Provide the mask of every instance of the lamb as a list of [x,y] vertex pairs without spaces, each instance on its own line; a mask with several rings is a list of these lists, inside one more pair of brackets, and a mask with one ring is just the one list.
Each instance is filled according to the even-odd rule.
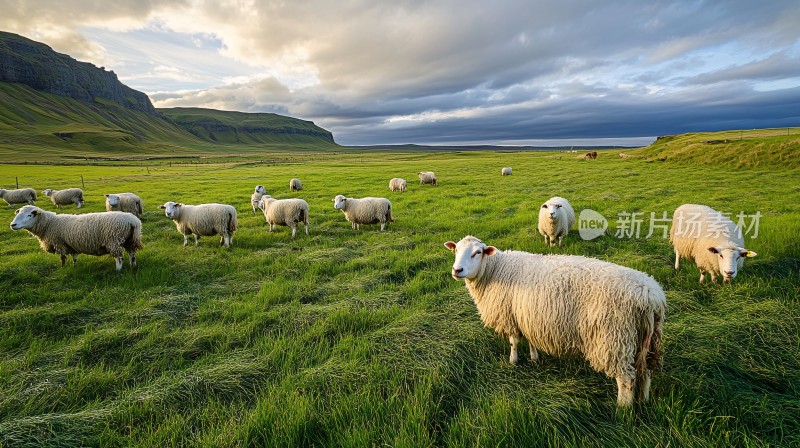
[[30,204],[34,204],[37,199],[36,191],[32,188],[25,188],[21,189],[13,189],[15,190],[0,189],[0,196],[11,208],[16,204],[22,204],[26,203]]
[[43,251],[60,255],[62,268],[65,264],[67,255],[71,255],[75,267],[79,253],[98,256],[108,254],[116,259],[116,271],[121,271],[123,264],[123,250],[128,252],[131,269],[137,268],[136,251],[143,248],[141,237],[142,225],[140,220],[132,214],[123,212],[104,212],[79,215],[65,214],[56,214],[32,205],[26,205],[16,211],[16,215],[10,225],[12,230],[25,229],[37,238]]
[[308,235],[309,217],[309,207],[306,201],[299,199],[286,199],[278,200],[268,195],[264,195],[261,200],[261,205],[266,221],[270,226],[271,233],[276,225],[289,226],[292,230],[292,239],[296,236],[297,223],[303,223],[305,228],[306,235]]
[[221,244],[228,248],[232,243],[233,234],[237,229],[237,211],[232,205],[213,203],[209,204],[189,205],[170,201],[158,207],[165,210],[165,215],[174,221],[178,230],[184,237],[184,246],[188,245],[188,235],[194,235],[195,245],[199,245],[198,236],[206,236],[221,235]]
[[60,209],[64,205],[75,203],[78,209],[81,208],[84,202],[83,191],[78,188],[71,188],[62,190],[45,189],[42,193],[50,198],[51,201]]
[[637,395],[639,401],[648,400],[652,371],[662,365],[661,343],[666,309],[666,297],[660,285],[651,277],[643,272],[596,259],[569,255],[545,255],[516,251],[501,251],[472,236],[467,236],[457,243],[449,241],[444,245],[456,254],[451,273],[455,280],[465,280],[466,286],[475,303],[483,323],[508,339],[511,345],[510,362],[515,365],[518,360],[517,344],[524,337],[528,342],[532,362],[538,362],[538,349],[559,357],[573,355],[583,356],[596,371],[616,379],[618,388],[617,406],[630,406]]
[[430,171],[426,172],[419,172],[418,174],[420,181],[420,185],[429,184],[436,186],[438,185],[438,181],[434,172]]
[[538,231],[545,239],[545,244],[549,244],[551,248],[555,246],[555,239],[557,239],[559,247],[561,247],[563,238],[567,236],[575,221],[575,214],[570,204],[566,199],[557,196],[551,198],[542,205],[539,211],[538,224]]
[[389,183],[389,187],[390,191],[396,191],[405,192],[407,185],[407,183],[405,179],[401,178],[392,178]]
[[756,253],[744,248],[744,240],[740,229],[729,219],[717,211],[707,206],[694,204],[683,204],[675,210],[670,231],[670,243],[674,246],[675,256],[675,270],[679,270],[679,263],[681,258],[693,259],[700,271],[700,278],[698,282],[702,283],[706,273],[710,273],[712,283],[716,283],[716,278],[721,274],[723,278],[723,283],[729,283],[743,266],[744,258],[755,257]]
[[290,192],[291,191],[298,191],[303,189],[302,184],[300,180],[296,178],[292,178],[289,183]]
[[508,176],[512,175],[512,168],[510,167],[503,167],[501,170],[501,176]]
[[131,213],[138,217],[140,217],[143,211],[143,206],[140,197],[132,193],[119,193],[117,194],[103,194],[106,198],[105,207],[107,211],[119,211]]
[[266,195],[266,188],[261,185],[257,185],[254,190],[253,194],[251,196],[251,205],[254,214],[256,209],[260,207],[261,200],[264,195]]
[[383,231],[388,223],[393,222],[391,202],[385,198],[368,197],[359,199],[353,198],[348,198],[343,195],[337,195],[333,200],[335,209],[341,210],[354,229],[359,229],[361,224],[376,224],[380,222],[381,226],[381,231]]

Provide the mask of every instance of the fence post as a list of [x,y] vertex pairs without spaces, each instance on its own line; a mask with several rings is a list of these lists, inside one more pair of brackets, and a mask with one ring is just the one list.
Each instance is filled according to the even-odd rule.
[[19,185],[18,178],[19,177],[15,176],[16,189],[19,189]]
[[82,188],[85,189],[85,184],[83,175],[80,175],[81,178]]

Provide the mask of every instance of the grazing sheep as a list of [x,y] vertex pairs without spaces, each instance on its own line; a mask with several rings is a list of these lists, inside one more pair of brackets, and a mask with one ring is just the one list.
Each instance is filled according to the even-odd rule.
[[501,176],[508,176],[512,175],[512,168],[510,167],[503,167],[501,170]]
[[550,247],[554,247],[557,238],[559,247],[561,247],[563,238],[567,236],[575,221],[575,214],[570,204],[566,199],[557,196],[551,198],[542,205],[539,211],[538,224],[538,231],[545,239],[545,244],[548,244],[548,238]]
[[264,195],[266,195],[266,188],[261,185],[257,185],[254,190],[253,194],[251,196],[251,205],[254,214],[256,209],[260,207],[261,200]]
[[305,228],[306,235],[308,235],[309,217],[309,207],[306,201],[299,199],[286,199],[278,200],[268,195],[266,195],[261,198],[263,212],[267,223],[269,223],[271,233],[275,225],[288,226],[292,229],[292,237],[295,238],[297,223],[303,223]]
[[116,270],[120,271],[123,266],[123,250],[128,252],[132,269],[137,268],[136,251],[142,248],[141,234],[142,226],[141,221],[133,214],[121,212],[103,212],[78,215],[64,214],[56,214],[31,205],[27,205],[17,210],[11,225],[12,230],[24,229],[36,237],[44,251],[60,255],[62,268],[65,264],[67,255],[71,255],[75,267],[79,253],[96,256],[109,254],[116,259]]
[[170,201],[158,207],[165,210],[165,215],[174,221],[178,230],[184,237],[184,246],[188,245],[188,235],[194,235],[195,245],[198,246],[198,236],[206,236],[221,235],[221,244],[228,248],[232,243],[233,234],[237,229],[237,211],[232,205],[213,203],[209,204],[189,205]]
[[438,180],[434,172],[430,171],[426,172],[419,172],[418,174],[420,181],[420,185],[429,184],[436,186],[438,185]]
[[11,207],[16,204],[25,204],[23,203],[33,204],[37,199],[36,191],[32,188],[25,188],[23,189],[8,190],[6,189],[0,189],[0,197]]
[[390,191],[398,191],[403,192],[406,190],[407,184],[406,180],[402,178],[392,178],[389,183],[389,187]]
[[627,154],[623,153],[619,153],[619,157],[624,159],[633,158],[638,158],[638,156],[634,155]]
[[359,229],[361,224],[381,224],[381,231],[383,231],[388,223],[394,221],[392,214],[392,204],[388,199],[384,198],[369,197],[357,199],[355,198],[348,198],[343,195],[337,195],[333,200],[335,209],[341,210],[354,229]]
[[81,189],[77,188],[71,188],[62,190],[45,189],[42,193],[46,196],[48,196],[52,202],[59,210],[64,205],[75,203],[78,209],[81,208],[84,202],[83,193]]
[[638,394],[638,401],[648,400],[652,371],[662,364],[661,342],[666,306],[665,294],[657,282],[645,273],[597,259],[567,255],[545,255],[514,251],[501,251],[469,235],[457,243],[449,241],[444,245],[456,254],[451,274],[457,280],[465,280],[466,286],[475,303],[483,323],[508,339],[511,345],[510,363],[515,364],[518,359],[517,344],[523,336],[528,341],[532,363],[538,361],[538,349],[557,357],[579,355],[586,359],[594,369],[616,379],[618,387],[617,406],[630,406]]
[[724,283],[729,283],[743,266],[744,258],[749,257],[756,257],[756,253],[744,248],[744,240],[740,230],[732,221],[717,211],[707,206],[694,204],[683,204],[675,210],[670,231],[670,243],[674,246],[675,256],[675,270],[679,270],[679,262],[681,258],[693,259],[700,271],[699,283],[703,282],[705,274],[710,273],[712,283],[716,283],[717,276],[722,275]]
[[289,185],[290,191],[298,191],[303,189],[302,184],[300,180],[296,178],[294,178],[290,180]]
[[138,217],[140,217],[143,211],[143,207],[141,199],[136,194],[130,193],[120,193],[116,194],[103,194],[106,198],[105,207],[107,211],[119,211],[131,213]]

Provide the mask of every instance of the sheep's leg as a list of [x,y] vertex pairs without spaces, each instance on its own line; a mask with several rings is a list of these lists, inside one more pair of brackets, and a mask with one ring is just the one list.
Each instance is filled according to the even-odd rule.
[[296,234],[296,226],[293,226],[292,229],[292,238],[294,238]]
[[700,276],[699,283],[703,283],[705,276],[705,271],[701,270],[700,272]]
[[381,222],[381,231],[384,231],[385,230],[386,222]]
[[518,351],[517,347],[519,340],[518,336],[512,335],[509,338],[511,349],[509,361],[512,365],[516,365],[518,362]]
[[305,234],[308,235],[309,233],[308,234],[308,229],[309,225],[307,221],[306,223],[304,223],[305,230]]
[[652,371],[648,368],[643,375],[637,375],[636,382],[637,389],[638,401],[641,402],[649,400],[650,387],[651,385]]
[[622,407],[627,407],[633,405],[634,395],[634,391],[635,379],[627,376],[617,377],[616,379],[618,387],[618,395],[617,406]]
[[129,252],[129,259],[131,266],[132,269],[136,269],[137,267],[137,262],[136,253],[135,251],[133,252]]
[[193,234],[195,242],[195,245],[196,247],[199,246],[199,238],[197,234]]
[[72,254],[73,263],[73,267],[76,267],[77,263],[78,254]]
[[711,282],[714,284],[716,284],[716,279],[717,279],[716,275],[712,272],[710,273],[711,277]]
[[528,341],[529,345],[530,357],[532,363],[537,363],[539,360],[539,355],[537,349]]
[[67,256],[63,254],[60,255],[61,261],[61,263],[62,269],[65,265]]
[[544,241],[546,246],[550,245],[549,244],[549,235],[545,234],[544,237]]
[[117,272],[120,272],[122,270],[124,257],[121,255],[115,257],[116,263],[116,268]]
[[680,255],[677,249],[675,249],[675,269],[676,271],[680,269],[679,268]]
[[188,235],[184,234],[183,237],[184,235],[184,241],[183,246],[187,246],[188,244]]
[[83,202],[79,201],[75,204],[77,205],[77,209],[80,209],[82,207],[82,203]]
[[563,236],[559,236],[558,239],[558,247],[561,248],[562,246],[562,244]]

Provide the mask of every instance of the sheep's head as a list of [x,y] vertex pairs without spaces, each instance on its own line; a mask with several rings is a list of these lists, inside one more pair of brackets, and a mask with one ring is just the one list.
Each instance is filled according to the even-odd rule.
[[481,273],[484,257],[493,256],[498,250],[493,246],[487,246],[480,240],[472,236],[466,236],[457,243],[450,241],[443,244],[455,254],[455,260],[451,270],[451,274],[455,280],[470,279],[474,279]]
[[266,211],[270,203],[271,203],[277,200],[273,198],[269,195],[265,195],[258,201],[258,206],[261,210]]
[[723,277],[723,283],[729,283],[737,274],[740,261],[744,258],[751,257],[755,257],[757,253],[731,244],[727,244],[708,248],[709,252],[717,256],[720,272]]
[[180,212],[180,210],[183,205],[182,203],[178,203],[170,201],[162,205],[158,208],[165,210],[165,216],[171,219],[176,219]]
[[540,218],[543,214],[553,220],[557,219],[559,212],[562,208],[562,204],[554,201],[549,201],[542,204],[540,211]]
[[55,191],[52,189],[46,189],[41,192],[44,194],[44,195],[49,197]]
[[254,190],[254,193],[261,194],[266,194],[266,190],[264,186],[260,185],[257,185]]
[[116,194],[104,194],[105,197],[108,204],[113,207],[119,205],[120,200],[120,196]]
[[15,216],[10,225],[12,230],[18,230],[31,228],[39,215],[44,211],[38,207],[30,205],[27,205],[15,211]]
[[335,209],[342,210],[345,208],[347,199],[344,195],[337,195],[333,200]]

